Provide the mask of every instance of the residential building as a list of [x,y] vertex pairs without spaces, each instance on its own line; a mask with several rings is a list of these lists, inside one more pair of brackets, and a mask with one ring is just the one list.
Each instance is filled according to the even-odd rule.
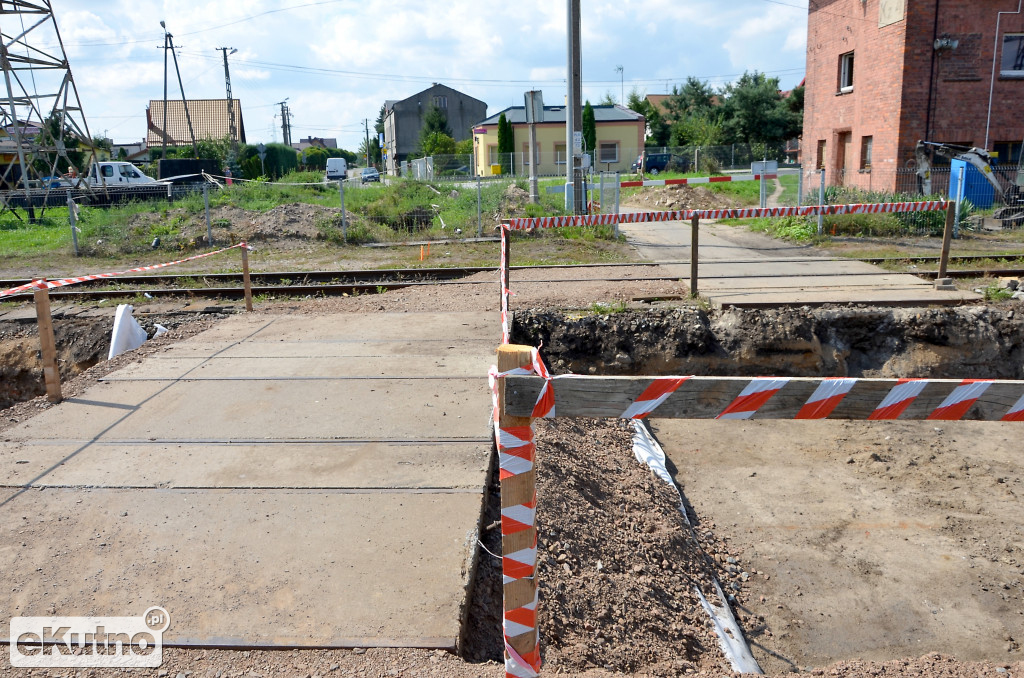
[[[595,117],[597,149],[584,149],[592,156],[596,170],[628,172],[632,163],[643,150],[646,122],[642,115],[619,105],[593,105]],[[528,174],[530,161],[529,144],[529,130],[526,123],[525,106],[514,106],[506,109],[474,125],[474,148],[476,173],[484,176],[492,174],[492,167],[502,165],[504,160],[497,155],[497,125],[502,112],[512,125],[514,134],[514,150],[511,166],[513,173],[521,175]],[[536,125],[537,143],[535,153],[539,175],[564,175],[566,171],[566,106],[544,106],[544,121]]]
[[1020,114],[1024,93],[1024,14],[1019,0],[817,0],[810,5],[808,17],[807,66],[803,139],[803,166],[825,170],[828,184],[843,184],[878,190],[905,190],[917,186],[914,180],[915,148],[919,140],[959,144],[997,151],[1001,162],[1018,162],[1024,133],[1024,116]]
[[385,102],[384,127],[385,151],[387,156],[386,167],[387,172],[393,174],[401,163],[419,150],[420,135],[426,114],[434,105],[446,113],[448,125],[456,142],[470,138],[472,124],[486,117],[487,107],[486,103],[442,84],[434,83],[431,87],[402,100],[390,100]]
[[[187,122],[190,117],[195,140],[210,139],[217,140],[227,138],[230,133],[230,120],[226,99],[206,99],[204,100],[187,100],[188,108],[188,117],[183,100],[167,100],[166,105],[166,145],[170,147],[192,146],[192,139]],[[162,131],[164,123],[164,100],[151,100],[146,111],[148,132],[146,142],[150,149],[164,146],[164,135]],[[240,100],[232,100],[237,143],[245,144],[246,140]]]
[[294,144],[293,147],[300,152],[307,149],[307,148],[314,147],[325,149],[337,149],[338,147],[336,138],[307,137]]

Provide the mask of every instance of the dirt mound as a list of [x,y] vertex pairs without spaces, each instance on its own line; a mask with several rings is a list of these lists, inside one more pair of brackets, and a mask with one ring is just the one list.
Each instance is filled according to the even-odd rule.
[[714,192],[703,186],[674,185],[672,186],[649,187],[633,196],[623,199],[629,204],[657,210],[700,209],[718,209],[740,207],[741,203],[729,195]]
[[514,183],[511,183],[503,194],[499,203],[499,207],[493,214],[494,221],[499,222],[504,219],[512,218],[523,215],[526,206],[529,202],[529,192],[520,188]]
[[962,307],[937,309],[799,309],[705,311],[689,308],[586,316],[524,311],[515,314],[514,342],[543,347],[545,357],[556,372],[587,372],[592,368],[604,374],[698,374],[728,376],[754,376],[768,374],[787,376],[979,378],[1020,379],[1024,376],[1024,350],[1018,338],[1024,333],[1024,316],[1012,310],[995,307]]

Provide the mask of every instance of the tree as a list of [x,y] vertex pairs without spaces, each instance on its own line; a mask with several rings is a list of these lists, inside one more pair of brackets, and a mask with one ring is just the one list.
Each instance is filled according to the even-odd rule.
[[619,103],[611,91],[607,91],[603,97],[599,102],[599,105],[615,105]]
[[514,129],[511,123],[507,119],[504,113],[501,113],[499,117],[497,134],[498,138],[497,150],[499,157],[499,162],[502,164],[503,172],[510,172],[512,168],[511,163],[512,154],[514,151]]
[[431,134],[439,132],[450,137],[454,136],[451,129],[448,124],[447,115],[444,110],[432,104],[425,113],[421,130],[421,139],[425,138]]
[[377,116],[374,127],[376,143],[371,143],[369,151],[371,163],[378,163],[382,162],[383,156],[383,150],[380,146],[379,140],[380,135],[384,133],[384,119],[386,112],[386,106],[382,105]]
[[472,137],[471,137],[464,140],[456,142],[455,147],[455,153],[461,155],[472,155],[474,151],[474,142]]
[[698,146],[713,146],[723,144],[724,140],[723,124],[716,116],[709,113],[692,114],[672,124],[670,131],[670,138],[672,145],[679,146],[693,145]]
[[716,94],[713,88],[706,82],[690,76],[682,87],[673,86],[671,94],[664,104],[668,114],[669,122],[674,123],[693,115],[709,115],[715,111],[715,100]]
[[778,143],[799,134],[800,114],[790,109],[781,96],[778,78],[768,78],[765,74],[755,71],[745,73],[739,80],[726,86],[723,91],[722,118],[726,139],[734,142],[753,143]]
[[303,163],[307,169],[324,170],[326,167],[326,163],[328,156],[324,149],[315,146],[311,146],[302,152],[303,159]]
[[582,130],[585,147],[585,152],[590,153],[596,161],[596,146],[597,142],[596,125],[596,121],[593,107],[588,99],[585,104],[582,114]]
[[445,155],[454,155],[456,151],[456,143],[452,137],[441,132],[435,131],[424,137],[421,141],[421,150],[424,156]]
[[272,178],[278,178],[298,167],[299,154],[292,147],[279,143],[265,144],[265,158],[262,164],[266,171],[262,171],[257,147],[252,145],[244,145],[240,151],[240,165],[246,178],[255,179],[262,175]]

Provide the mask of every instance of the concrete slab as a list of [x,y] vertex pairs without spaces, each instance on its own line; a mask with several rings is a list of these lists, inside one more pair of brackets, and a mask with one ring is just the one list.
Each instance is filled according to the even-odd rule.
[[[5,432],[0,448],[0,567],[7,585],[0,590],[0,615],[44,614],[52,603],[60,614],[132,614],[158,603],[170,610],[172,625],[164,640],[172,643],[265,646],[399,646],[454,647],[460,630],[491,453],[490,394],[485,376],[500,335],[495,318],[381,314],[370,317],[349,314],[332,317],[237,316],[223,320],[212,330],[131,365],[107,380]],[[400,378],[380,379],[380,370]]]
[[348,490],[381,489],[459,489],[481,492],[491,453],[490,443],[402,443],[321,441],[305,443],[272,442],[243,444],[167,443],[111,444],[99,442],[76,443],[34,441],[27,443],[0,443],[0,485],[46,487],[258,488],[324,488]]
[[103,382],[100,386],[43,413],[7,432],[10,440],[176,440],[229,441],[307,439],[413,440],[460,439],[489,440],[490,391],[485,377],[442,380],[324,380],[151,382],[147,381]]
[[[698,292],[719,307],[742,306],[757,307],[834,303],[890,304],[903,306],[960,303],[978,300],[982,297],[972,292],[935,290],[931,282],[912,275],[895,273],[862,262],[840,259],[824,260],[807,247],[788,245],[745,229],[709,221],[700,223],[699,245]],[[653,224],[623,224],[621,228],[643,257],[656,261],[688,261],[690,257],[690,225],[681,221]],[[661,264],[668,273],[685,281],[690,280],[689,264]]]
[[0,617],[44,615],[51,604],[59,615],[140,615],[151,603],[166,607],[172,620],[163,642],[259,646],[400,646],[455,647],[476,526],[466,516],[480,516],[481,494],[343,494],[305,491],[49,490],[31,490],[8,499],[1,507],[7,517],[0,525],[0,571],[4,572],[4,591],[0,593]]
[[425,378],[478,377],[485,374],[494,361],[491,356],[457,354],[444,356],[333,356],[291,357],[240,358],[218,357],[207,360],[199,358],[168,358],[133,364],[103,379],[105,381],[195,379],[217,380],[234,379],[265,379],[304,378],[308,379],[389,377],[402,375],[406,378]]

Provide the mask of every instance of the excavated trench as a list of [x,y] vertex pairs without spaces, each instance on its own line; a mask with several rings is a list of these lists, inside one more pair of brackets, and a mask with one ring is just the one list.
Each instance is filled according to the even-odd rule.
[[965,307],[918,309],[841,308],[703,311],[694,307],[601,315],[522,311],[516,313],[512,341],[542,347],[541,352],[553,373],[640,375],[695,374],[713,376],[863,377],[1024,379],[1024,313],[1011,307]]

